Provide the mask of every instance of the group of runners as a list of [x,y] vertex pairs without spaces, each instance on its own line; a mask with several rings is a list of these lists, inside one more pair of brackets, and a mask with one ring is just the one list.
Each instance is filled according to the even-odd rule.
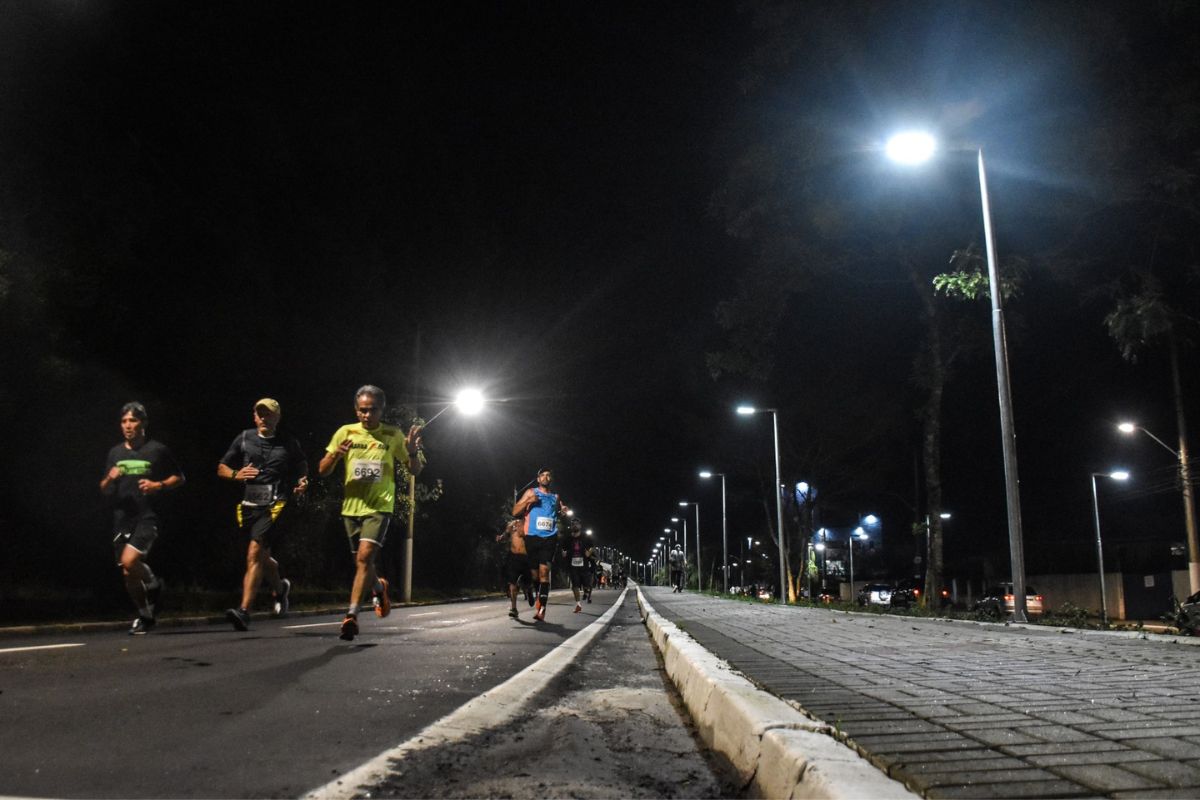
[[509,617],[520,618],[516,598],[523,592],[528,604],[534,608],[534,621],[544,621],[550,593],[551,568],[557,554],[567,566],[575,602],[574,613],[581,612],[583,602],[591,602],[594,572],[598,567],[595,547],[586,541],[579,521],[569,515],[569,509],[551,489],[553,474],[549,468],[538,469],[534,486],[527,489],[512,507],[513,518],[496,540],[507,545],[503,566],[510,604]]
[[[343,523],[356,568],[347,612],[341,624],[340,638],[352,641],[359,632],[358,617],[369,596],[376,616],[385,617],[391,612],[387,581],[376,573],[376,556],[384,544],[395,506],[397,464],[415,477],[425,466],[420,426],[414,425],[407,431],[381,421],[387,400],[381,388],[364,384],[354,395],[356,422],[341,426],[332,436],[318,465],[319,476],[329,476],[344,461]],[[217,466],[218,477],[241,485],[242,496],[235,509],[237,527],[249,537],[240,606],[228,609],[225,616],[238,631],[248,630],[253,599],[264,580],[271,591],[274,616],[287,614],[291,585],[272,555],[289,500],[308,491],[308,463],[297,440],[277,434],[282,413],[278,401],[265,397],[253,405],[254,427],[238,433]],[[141,403],[131,402],[122,407],[120,421],[123,440],[110,450],[100,488],[113,505],[113,547],[130,598],[138,613],[128,633],[143,635],[155,627],[162,584],[145,560],[160,532],[160,496],[185,484],[185,476],[166,446],[149,436],[147,410]]]

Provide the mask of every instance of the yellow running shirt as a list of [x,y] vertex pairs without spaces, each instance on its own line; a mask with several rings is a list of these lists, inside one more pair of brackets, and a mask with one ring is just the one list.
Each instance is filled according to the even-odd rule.
[[407,472],[406,434],[397,427],[382,423],[372,431],[366,430],[360,422],[343,426],[336,431],[327,447],[327,452],[336,452],[341,442],[348,438],[353,442],[344,460],[345,473],[344,496],[342,516],[363,516],[375,513],[395,513],[395,466],[398,461]]

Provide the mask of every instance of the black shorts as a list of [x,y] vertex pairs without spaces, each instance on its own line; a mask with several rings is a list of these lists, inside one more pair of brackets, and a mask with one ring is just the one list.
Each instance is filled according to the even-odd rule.
[[271,506],[249,506],[239,503],[236,509],[236,514],[239,530],[249,532],[250,539],[269,549],[279,542],[279,521],[287,502],[283,500],[276,500]]
[[158,536],[159,526],[157,517],[124,517],[114,521],[114,533],[112,541],[116,563],[120,565],[123,552],[127,545],[132,547],[144,556],[148,555],[153,544]]
[[553,536],[539,537],[528,535],[526,539],[526,547],[531,568],[543,564],[548,565],[552,563],[557,547],[557,538]]
[[502,567],[503,577],[508,584],[517,584],[522,575],[528,578],[530,570],[530,562],[527,554],[518,554],[509,552],[505,556]]
[[591,584],[591,571],[586,567],[570,567],[570,579],[572,588],[585,589],[590,588]]

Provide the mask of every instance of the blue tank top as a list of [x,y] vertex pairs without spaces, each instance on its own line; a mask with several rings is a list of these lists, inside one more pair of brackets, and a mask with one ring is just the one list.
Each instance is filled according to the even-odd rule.
[[558,499],[556,494],[546,493],[535,487],[534,491],[538,501],[530,509],[527,516],[526,535],[532,537],[546,538],[557,536],[558,531],[557,522]]

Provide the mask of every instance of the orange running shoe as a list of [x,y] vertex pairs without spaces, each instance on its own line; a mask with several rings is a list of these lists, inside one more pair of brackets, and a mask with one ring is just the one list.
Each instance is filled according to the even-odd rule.
[[388,582],[382,578],[377,578],[378,582],[382,588],[382,592],[375,592],[373,589],[373,600],[376,615],[381,618],[386,617],[390,614],[391,607],[390,600],[388,593]]
[[355,615],[348,614],[343,621],[340,632],[340,638],[347,641],[352,641],[359,632],[359,629]]

